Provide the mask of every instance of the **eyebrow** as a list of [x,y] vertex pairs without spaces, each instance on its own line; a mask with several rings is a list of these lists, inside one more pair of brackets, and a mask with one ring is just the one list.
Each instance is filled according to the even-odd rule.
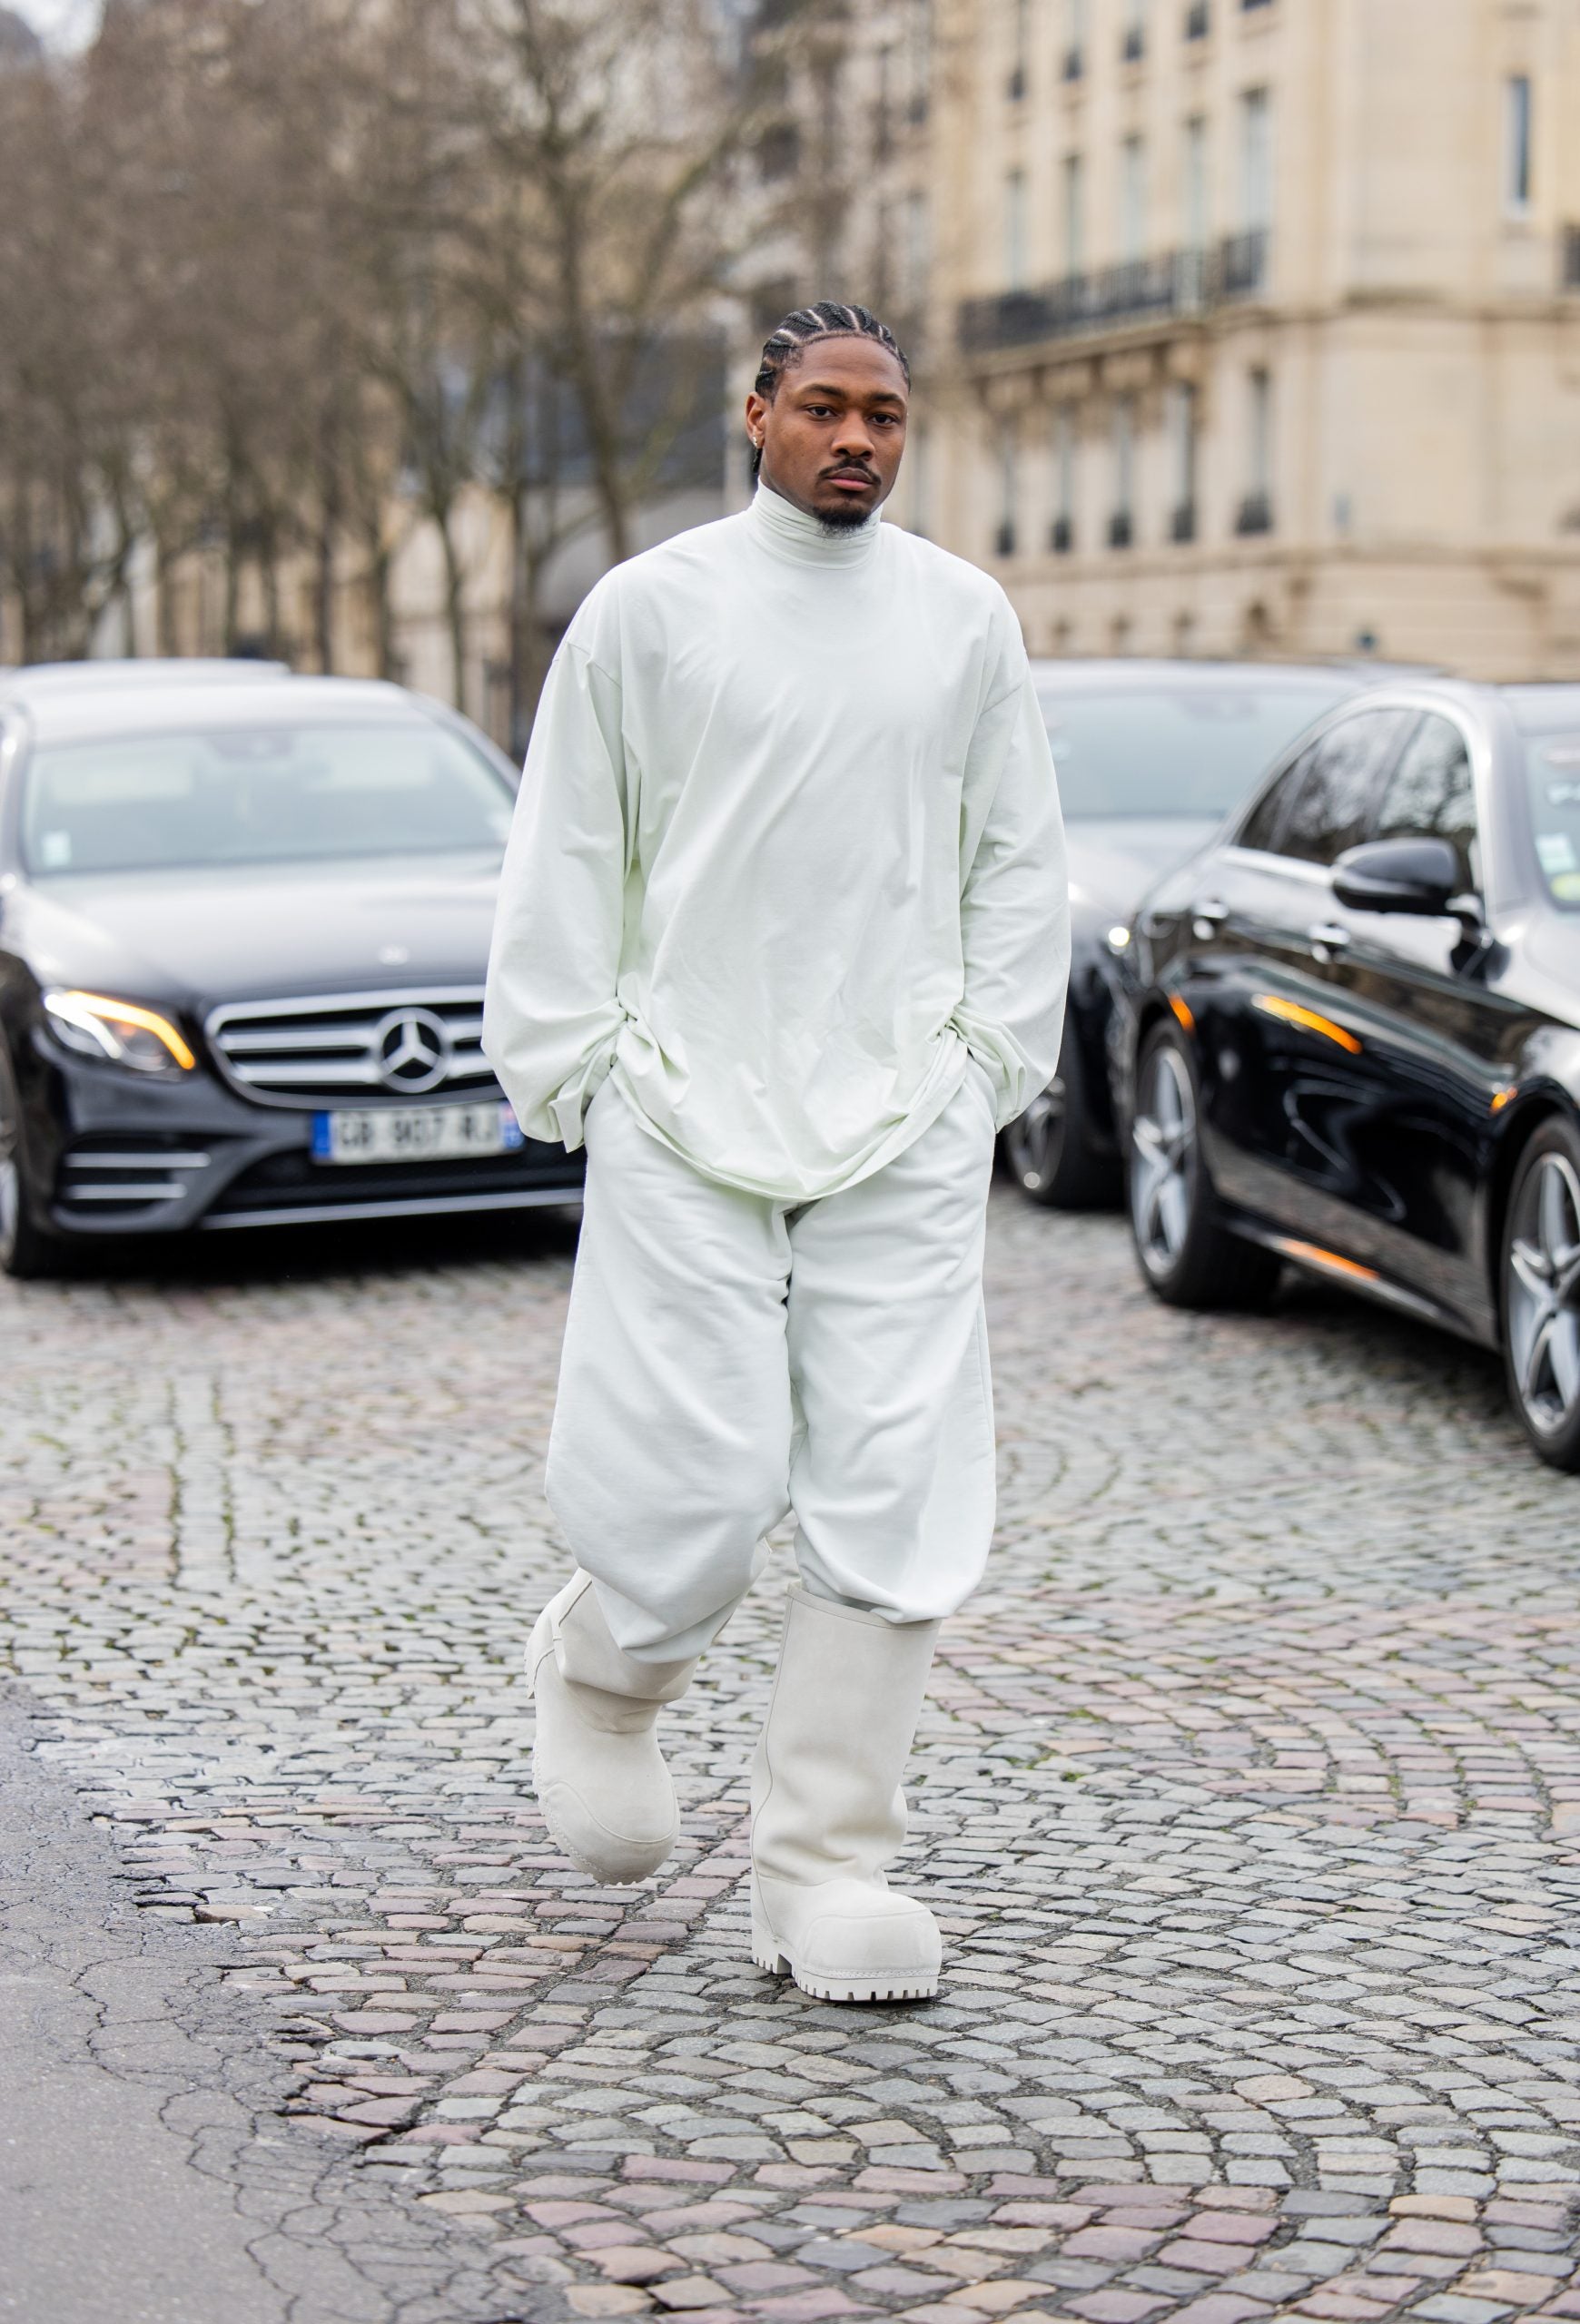
[[869,394],[854,396],[849,389],[827,382],[809,381],[797,381],[797,390],[804,393],[813,393],[844,400],[857,399],[876,402],[904,403],[904,399],[894,390],[879,390]]

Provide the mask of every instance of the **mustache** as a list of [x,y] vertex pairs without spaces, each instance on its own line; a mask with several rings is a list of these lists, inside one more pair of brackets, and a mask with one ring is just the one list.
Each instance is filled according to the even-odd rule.
[[833,465],[823,471],[824,476],[828,478],[851,478],[871,482],[876,482],[875,470],[865,463],[857,461],[847,461]]

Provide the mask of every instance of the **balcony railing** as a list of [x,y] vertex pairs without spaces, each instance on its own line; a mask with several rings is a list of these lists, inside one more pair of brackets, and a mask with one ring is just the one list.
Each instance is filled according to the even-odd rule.
[[1240,503],[1235,518],[1235,532],[1241,537],[1269,534],[1273,529],[1273,517],[1270,497],[1266,492],[1259,491],[1245,495]]
[[963,350],[980,353],[1111,330],[1131,325],[1190,317],[1228,302],[1256,298],[1266,290],[1269,236],[1259,231],[1229,238],[1211,249],[1181,251],[1067,277],[1037,290],[1012,291],[963,301],[958,314],[959,339]]

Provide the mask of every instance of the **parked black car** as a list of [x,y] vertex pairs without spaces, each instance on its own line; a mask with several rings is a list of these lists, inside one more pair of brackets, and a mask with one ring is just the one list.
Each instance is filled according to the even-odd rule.
[[133,665],[125,672],[41,670],[0,678],[0,1267],[35,1275],[96,1237],[576,1203],[582,1160],[524,1138],[480,1050],[482,996],[498,871],[513,807],[516,771],[461,718],[391,685],[230,668],[160,679]]
[[1336,712],[1281,765],[1222,835],[1150,891],[1136,918],[1110,1037],[1116,1092],[1130,1139],[1130,1212],[1141,1267],[1160,1298],[1194,1307],[1263,1299],[1287,1261],[1504,1351],[1513,1403],[1537,1452],[1558,1468],[1580,1469],[1580,686],[1387,685]]
[[1200,844],[1282,749],[1323,712],[1375,679],[1375,674],[1315,665],[1243,665],[1129,659],[1050,661],[1032,665],[1057,767],[1070,856],[1072,954],[1066,1029],[1057,1077],[1003,1137],[1003,1155],[1015,1179],[1032,1200],[1058,1208],[1119,1201],[1123,1177],[1109,1097],[1105,1052],[1109,1002],[1105,954],[1110,930],[1125,923],[1150,881]]

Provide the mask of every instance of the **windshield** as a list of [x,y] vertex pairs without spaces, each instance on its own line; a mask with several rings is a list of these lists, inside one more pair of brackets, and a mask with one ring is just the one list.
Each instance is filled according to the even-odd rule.
[[23,859],[34,874],[124,872],[188,867],[209,868],[501,847],[508,834],[514,801],[509,785],[479,752],[443,725],[410,718],[353,724],[228,725],[207,731],[122,736],[40,748],[30,760],[23,811]]
[[1227,677],[1221,685],[1138,685],[1131,691],[1100,692],[1045,685],[1040,693],[1058,776],[1061,803],[1066,820],[1113,817],[1183,817],[1219,820],[1238,803],[1274,758],[1317,717],[1357,689],[1352,681],[1338,675],[1307,684],[1267,684]]
[[1529,736],[1525,743],[1534,849],[1545,888],[1553,901],[1567,911],[1580,911],[1580,725],[1565,733]]

